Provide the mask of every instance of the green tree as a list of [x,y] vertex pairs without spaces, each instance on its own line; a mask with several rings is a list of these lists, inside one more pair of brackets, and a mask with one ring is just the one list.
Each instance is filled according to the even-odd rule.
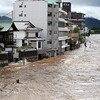
[[78,27],[75,27],[73,31],[75,33],[79,33],[80,31]]

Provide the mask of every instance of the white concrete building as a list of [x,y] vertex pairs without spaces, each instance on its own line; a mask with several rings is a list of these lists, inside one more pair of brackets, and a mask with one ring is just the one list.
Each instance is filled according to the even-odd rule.
[[69,46],[67,42],[67,40],[70,38],[67,36],[70,30],[68,26],[68,21],[64,19],[68,18],[67,17],[67,12],[64,11],[64,9],[63,11],[61,6],[62,2],[61,0],[56,0],[59,6],[59,20],[58,18],[59,22],[58,27],[59,34],[58,38],[59,42],[59,54],[61,54],[68,50]]
[[43,30],[41,34],[41,37],[45,39],[45,41],[43,45],[43,48],[47,49],[48,53],[49,56],[53,56],[53,55],[57,54],[58,50],[58,6],[54,3],[48,3],[47,1],[43,0],[16,0],[13,7],[13,21],[29,21],[36,26],[42,28]]
[[69,46],[67,42],[67,40],[70,38],[67,36],[70,30],[68,27],[68,21],[65,20],[65,19],[67,15],[67,13],[60,8],[59,9],[59,30],[58,28],[59,32],[59,39],[58,37],[59,43],[59,53],[63,53],[68,50]]

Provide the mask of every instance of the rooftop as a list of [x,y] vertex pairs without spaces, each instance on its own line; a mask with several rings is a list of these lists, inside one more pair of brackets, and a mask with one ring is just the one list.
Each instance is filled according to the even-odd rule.
[[11,26],[12,22],[11,20],[0,20],[0,28],[2,28],[0,31],[5,32],[3,31],[8,31]]

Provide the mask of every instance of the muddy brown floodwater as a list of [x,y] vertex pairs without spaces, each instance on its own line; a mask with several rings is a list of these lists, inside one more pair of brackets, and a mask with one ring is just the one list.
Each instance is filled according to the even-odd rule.
[[[0,100],[100,100],[100,35],[93,35],[89,37],[87,37],[87,45],[86,49],[82,43],[81,48],[70,52],[65,53],[65,55],[47,59],[43,59],[43,60],[31,63],[27,63],[24,67],[20,62],[19,66],[18,64],[10,64],[9,67],[1,68],[0,69]],[[16,83],[16,80],[19,79],[19,83]]]

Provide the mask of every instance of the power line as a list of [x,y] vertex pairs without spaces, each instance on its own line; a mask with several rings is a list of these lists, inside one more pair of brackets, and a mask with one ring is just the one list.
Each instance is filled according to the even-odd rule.
[[11,11],[1,16],[2,17],[3,16],[7,16],[11,18],[12,18],[13,12],[14,11]]

